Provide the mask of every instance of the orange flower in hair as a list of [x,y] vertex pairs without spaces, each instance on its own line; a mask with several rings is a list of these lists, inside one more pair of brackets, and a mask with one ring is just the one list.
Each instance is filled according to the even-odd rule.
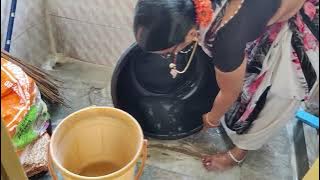
[[197,24],[201,27],[205,27],[209,25],[213,17],[213,12],[211,0],[193,0],[195,7],[196,14],[196,18]]

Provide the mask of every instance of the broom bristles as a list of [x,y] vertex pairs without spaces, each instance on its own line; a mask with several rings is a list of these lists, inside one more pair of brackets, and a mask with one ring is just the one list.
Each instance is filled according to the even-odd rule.
[[58,103],[65,106],[68,106],[65,101],[65,100],[61,95],[59,89],[59,88],[63,87],[59,85],[62,83],[62,82],[51,75],[45,72],[41,69],[26,62],[21,60],[18,58],[14,57],[7,52],[3,50],[1,50],[1,58],[3,58],[15,64],[21,68],[25,73],[35,81],[43,98],[47,99],[50,103],[54,103],[52,104]]

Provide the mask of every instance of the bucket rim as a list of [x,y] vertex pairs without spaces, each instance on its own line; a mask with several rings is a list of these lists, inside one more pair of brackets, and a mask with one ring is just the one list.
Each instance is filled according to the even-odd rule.
[[98,179],[114,177],[118,177],[122,175],[129,169],[133,167],[138,160],[141,155],[141,154],[143,147],[144,135],[141,127],[137,120],[131,115],[128,113],[120,109],[112,107],[104,106],[91,106],[79,110],[74,112],[67,116],[59,123],[55,129],[59,129],[63,124],[65,124],[67,119],[75,115],[76,114],[92,109],[106,109],[114,111],[116,111],[125,115],[129,117],[128,118],[132,119],[134,124],[138,127],[141,139],[140,143],[138,147],[138,150],[134,157],[131,159],[129,163],[117,171],[103,176],[92,177],[82,176],[74,173],[68,170],[61,165],[53,155],[53,144],[51,143],[52,139],[54,139],[56,135],[56,131],[54,130],[51,137],[50,144],[49,148],[50,148],[49,152],[49,156],[50,156],[54,165],[58,167],[62,172],[63,174],[70,175],[77,178],[82,179],[94,180]]

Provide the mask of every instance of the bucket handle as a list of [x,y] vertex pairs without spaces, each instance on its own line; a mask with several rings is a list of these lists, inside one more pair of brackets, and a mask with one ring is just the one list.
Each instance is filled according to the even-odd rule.
[[145,139],[143,142],[143,146],[141,156],[142,156],[141,163],[140,167],[136,176],[135,175],[135,180],[139,180],[141,177],[142,176],[145,165],[147,158],[148,151],[147,150],[148,144],[148,140]]
[[52,161],[50,153],[50,142],[48,145],[48,169],[49,173],[52,178],[52,180],[58,180],[57,175],[54,170],[52,165]]

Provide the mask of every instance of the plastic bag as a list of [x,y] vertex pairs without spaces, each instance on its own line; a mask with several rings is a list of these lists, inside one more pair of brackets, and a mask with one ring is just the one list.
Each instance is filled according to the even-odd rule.
[[46,104],[42,101],[40,93],[33,79],[27,76],[20,67],[10,62],[3,58],[1,58],[1,110],[3,119],[8,131],[17,150],[20,150],[35,140],[45,132],[49,124],[48,122],[49,116]]
[[42,98],[37,98],[36,103],[30,107],[30,109],[27,114],[24,118],[18,125],[16,129],[16,131],[12,139],[13,143],[18,150],[20,150],[27,146],[27,145],[31,143],[44,133],[45,133],[47,128],[49,125],[48,120],[50,116],[49,115],[47,111],[46,104],[40,99]]

